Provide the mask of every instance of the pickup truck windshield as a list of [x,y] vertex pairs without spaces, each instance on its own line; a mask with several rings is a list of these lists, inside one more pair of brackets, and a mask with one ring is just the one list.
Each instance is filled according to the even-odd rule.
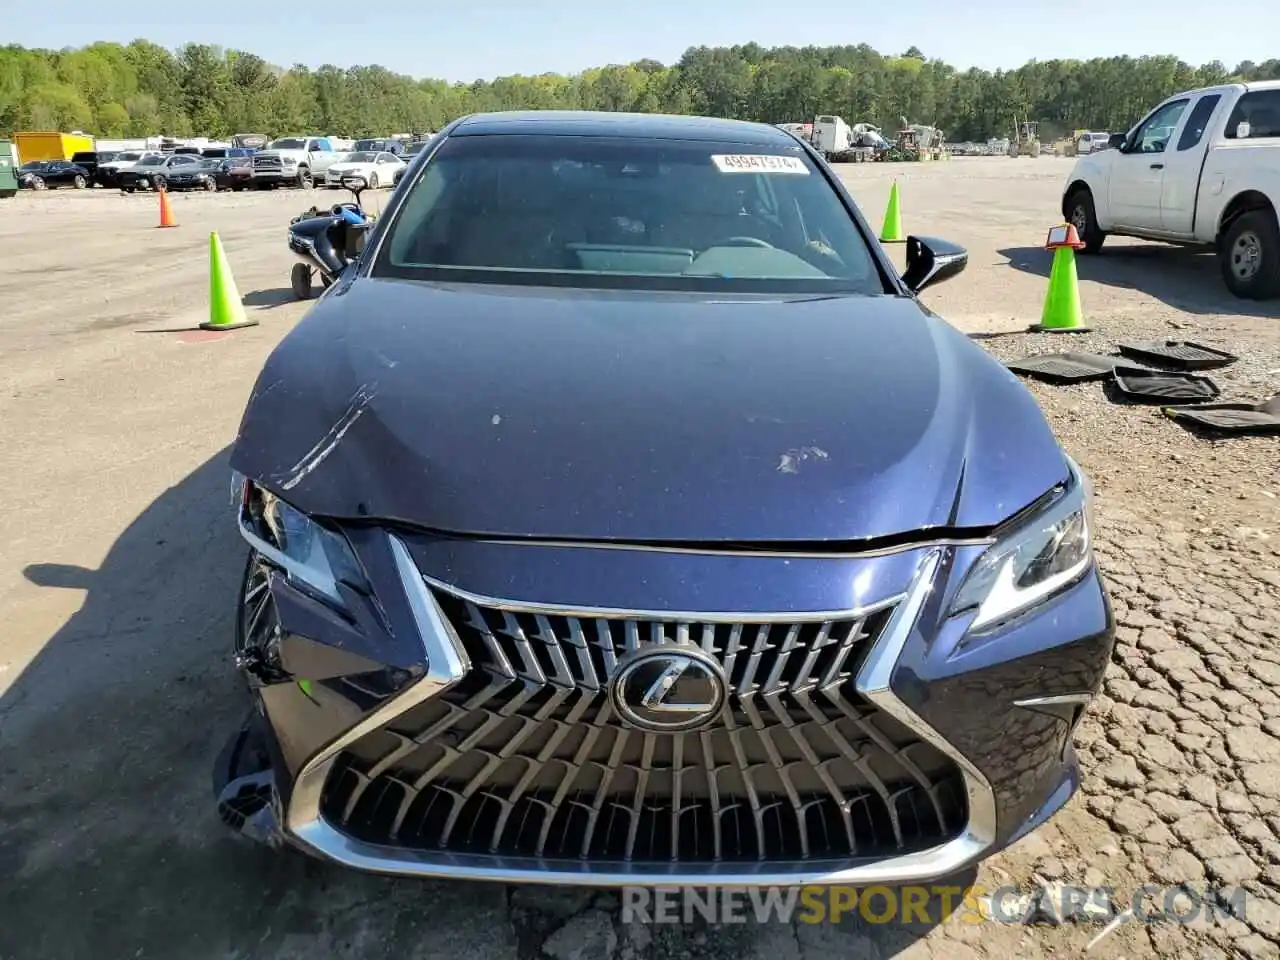
[[832,185],[799,147],[631,138],[497,135],[449,137],[414,181],[380,245],[371,275],[411,279],[558,286],[772,293],[881,294],[887,291],[864,236]]
[[274,141],[269,145],[269,149],[288,150],[303,150],[306,146],[306,140],[301,138],[286,138],[280,140]]

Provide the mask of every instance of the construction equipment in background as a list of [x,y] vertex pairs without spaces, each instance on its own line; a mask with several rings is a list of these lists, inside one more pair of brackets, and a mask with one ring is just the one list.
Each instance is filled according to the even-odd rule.
[[840,116],[816,116],[812,124],[780,124],[779,126],[808,141],[830,162],[860,162],[876,159],[876,152],[889,146],[874,123],[862,122],[849,125]]
[[943,132],[939,128],[925,124],[911,124],[903,117],[893,145],[887,143],[877,150],[876,159],[881,161],[896,162],[912,162],[924,160],[939,160],[947,156],[944,146],[945,138]]
[[1008,157],[1038,157],[1041,152],[1041,142],[1039,138],[1039,124],[1035,121],[1019,121],[1015,115],[1014,122],[1014,137],[1010,142],[1008,150]]

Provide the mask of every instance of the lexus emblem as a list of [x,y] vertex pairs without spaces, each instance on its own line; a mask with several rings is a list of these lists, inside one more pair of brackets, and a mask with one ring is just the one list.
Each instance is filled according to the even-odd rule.
[[655,733],[678,733],[692,731],[708,725],[719,716],[727,701],[728,691],[723,671],[716,660],[696,647],[658,645],[644,648],[623,661],[613,679],[610,689],[613,706],[624,722],[637,729]]

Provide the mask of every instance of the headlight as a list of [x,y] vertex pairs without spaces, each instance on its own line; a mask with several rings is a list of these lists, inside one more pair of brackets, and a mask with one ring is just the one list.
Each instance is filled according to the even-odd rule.
[[289,579],[339,606],[344,602],[338,587],[340,581],[358,590],[369,592],[367,581],[346,539],[340,534],[323,526],[265,489],[249,481],[242,481],[242,498],[240,510],[240,532],[254,549],[283,570]]
[[1071,475],[1068,485],[1044,508],[1006,533],[979,558],[961,586],[952,605],[951,615],[977,609],[969,630],[975,631],[1010,618],[1049,598],[1081,577],[1091,564],[1092,491],[1088,481],[1076,465],[1068,459]]

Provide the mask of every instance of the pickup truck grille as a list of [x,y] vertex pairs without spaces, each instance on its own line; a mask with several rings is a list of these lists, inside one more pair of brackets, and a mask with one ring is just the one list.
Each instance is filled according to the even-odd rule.
[[278,157],[272,157],[255,157],[253,161],[254,170],[259,171],[278,171],[282,169],[282,160]]

